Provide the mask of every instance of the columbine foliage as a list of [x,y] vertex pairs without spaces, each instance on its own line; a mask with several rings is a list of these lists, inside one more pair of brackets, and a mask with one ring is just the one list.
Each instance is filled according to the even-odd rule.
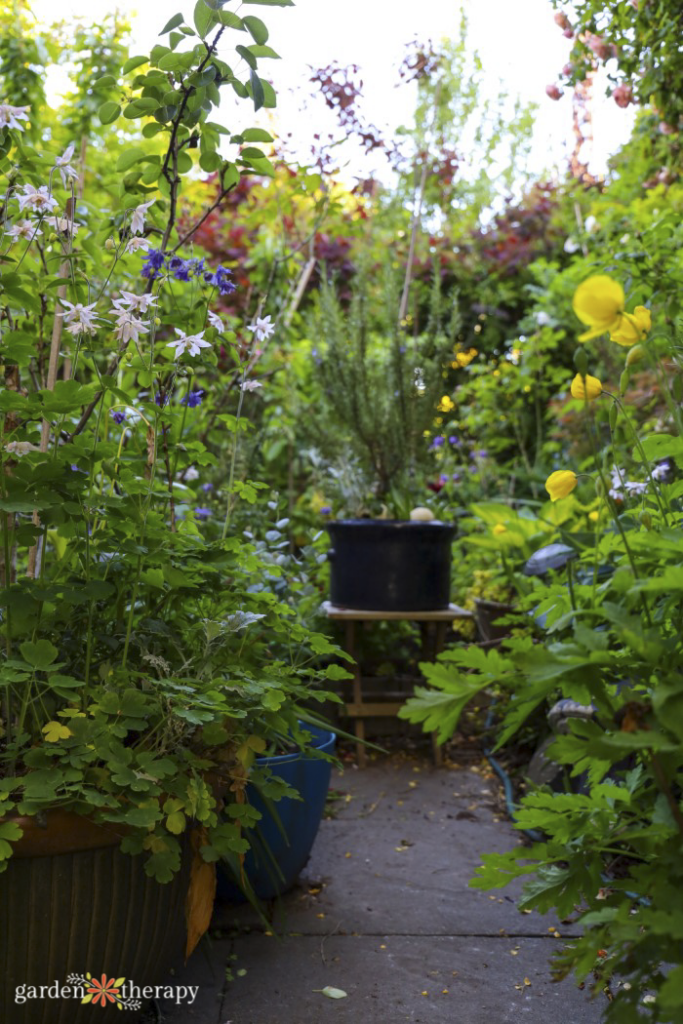
[[[190,249],[197,223],[178,231],[178,204],[188,172],[196,165],[219,176],[218,205],[246,171],[271,167],[263,152],[248,144],[250,128],[235,136],[211,118],[223,89],[257,108],[275,103],[273,88],[258,75],[259,60],[275,55],[264,45],[268,29],[254,16],[241,17],[198,0],[192,28],[174,16],[149,56],[132,57],[92,83],[102,125],[88,138],[89,112],[68,119],[67,132],[41,123],[33,78],[27,83],[27,104],[0,104],[0,173],[3,178],[0,298],[1,427],[0,522],[0,637],[0,869],[20,832],[11,814],[35,814],[56,805],[124,826],[126,850],[146,853],[146,871],[166,881],[179,866],[181,834],[192,824],[201,825],[205,860],[246,850],[240,826],[255,819],[245,802],[245,786],[255,756],[272,738],[290,733],[303,743],[298,707],[320,675],[310,663],[335,649],[325,638],[305,630],[275,592],[282,569],[252,542],[230,532],[230,514],[238,498],[254,505],[265,485],[231,477],[214,491],[206,477],[223,447],[235,454],[245,422],[240,416],[253,347],[276,329],[260,309],[253,324],[232,318],[229,329],[214,308],[236,289],[229,268],[205,265]],[[234,71],[217,54],[231,36],[236,39]],[[216,795],[229,791],[232,810],[221,817]],[[13,74],[12,52],[6,47],[3,75]],[[234,159],[218,152],[221,137],[233,148]],[[220,352],[230,367],[225,377],[216,369]]]

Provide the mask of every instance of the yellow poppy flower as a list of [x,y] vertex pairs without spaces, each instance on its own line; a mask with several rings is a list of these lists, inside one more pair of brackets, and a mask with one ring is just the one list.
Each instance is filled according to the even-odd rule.
[[559,470],[552,473],[547,479],[545,483],[545,487],[550,496],[551,501],[556,501],[567,496],[572,492],[577,485],[577,476],[573,471],[565,470]]
[[625,312],[625,296],[621,285],[606,275],[595,275],[580,284],[574,295],[573,308],[578,318],[591,329],[579,336],[579,341],[587,341],[609,332],[611,340],[623,346],[629,347],[644,339],[651,328],[651,313],[645,306],[637,306],[632,314]]
[[602,394],[602,386],[601,382],[598,378],[588,375],[584,377],[581,374],[577,373],[571,384],[571,395],[576,399],[590,401],[597,399]]
[[493,526],[492,531],[494,535],[499,535],[503,533],[507,532],[507,527],[502,523],[498,523]]
[[625,297],[623,289],[619,283],[606,275],[594,275],[578,286],[573,299],[573,309],[577,316],[590,330],[579,336],[579,341],[586,341],[605,333],[619,328],[625,305]]
[[455,404],[451,398],[447,395],[444,395],[439,403],[437,407],[438,411],[447,413],[451,411],[455,408]]
[[590,521],[595,523],[598,522],[600,515],[599,511],[595,510],[588,513],[588,517]]
[[633,314],[623,313],[619,327],[615,330],[610,331],[610,339],[623,346],[629,347],[643,340],[651,328],[652,323],[650,310],[642,306],[637,306]]

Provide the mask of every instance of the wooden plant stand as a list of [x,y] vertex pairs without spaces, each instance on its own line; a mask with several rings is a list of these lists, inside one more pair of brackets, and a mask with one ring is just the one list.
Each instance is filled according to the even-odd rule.
[[[395,717],[404,702],[388,701],[367,702],[363,700],[361,671],[356,656],[356,624],[364,622],[395,621],[409,621],[419,623],[422,637],[422,661],[433,661],[443,649],[449,625],[456,619],[469,620],[473,617],[471,613],[453,603],[446,609],[410,612],[359,610],[337,607],[327,600],[322,607],[329,619],[345,622],[344,650],[353,658],[353,701],[345,704],[345,713],[354,720],[354,729],[357,740],[357,761],[360,768],[367,764],[366,748],[363,742],[365,738],[365,719],[369,717]],[[441,750],[436,741],[436,734],[432,734],[434,764],[442,764]]]

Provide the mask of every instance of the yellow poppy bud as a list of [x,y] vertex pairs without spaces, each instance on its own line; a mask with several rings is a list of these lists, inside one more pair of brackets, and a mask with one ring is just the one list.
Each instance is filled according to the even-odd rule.
[[601,381],[597,378],[589,375],[583,376],[577,373],[571,384],[571,394],[573,398],[586,401],[591,401],[596,399],[602,394],[602,386]]
[[577,476],[573,471],[567,470],[559,470],[552,473],[547,479],[545,483],[545,487],[550,496],[551,501],[556,501],[567,496],[574,490],[577,485]]
[[507,528],[503,523],[498,523],[493,526],[492,531],[494,535],[499,535],[507,532]]
[[573,309],[577,316],[590,330],[579,336],[579,341],[586,341],[618,328],[624,311],[625,297],[623,289],[619,283],[605,275],[595,275],[580,284],[573,297]]
[[596,523],[599,519],[599,512],[595,510],[594,511],[589,512],[588,517],[590,521]]

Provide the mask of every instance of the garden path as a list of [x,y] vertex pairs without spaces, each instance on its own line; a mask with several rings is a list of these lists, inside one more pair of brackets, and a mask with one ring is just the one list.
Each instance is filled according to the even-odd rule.
[[[553,918],[516,910],[519,886],[488,893],[467,887],[482,852],[503,851],[520,840],[502,811],[498,784],[486,765],[463,768],[449,764],[436,770],[425,760],[396,756],[374,760],[363,771],[352,766],[333,774],[333,817],[325,820],[299,886],[274,908],[274,935],[267,931],[249,906],[218,905],[213,924],[211,943],[200,949],[176,981],[201,986],[194,1007],[162,1006],[164,1024],[373,1024],[519,1024],[598,1024],[605,1004],[603,995],[594,1001],[570,979],[554,984],[547,963],[558,941],[577,932]],[[347,997],[335,1000],[319,992],[327,985],[346,991]]]

